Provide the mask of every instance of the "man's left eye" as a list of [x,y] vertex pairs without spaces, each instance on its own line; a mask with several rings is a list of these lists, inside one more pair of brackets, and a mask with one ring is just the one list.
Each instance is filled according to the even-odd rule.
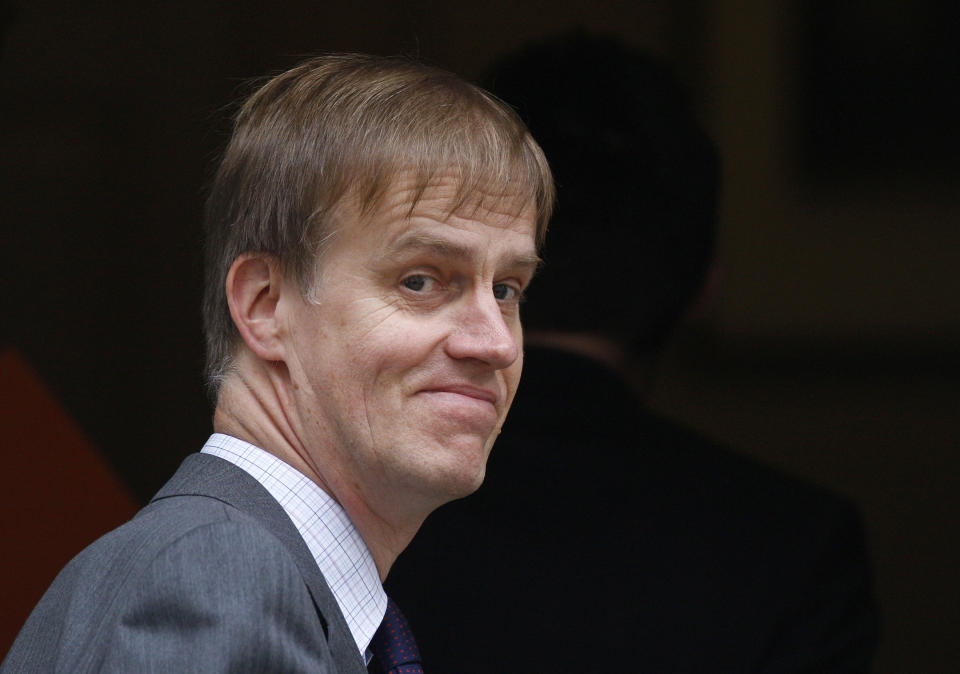
[[502,283],[493,285],[493,293],[496,299],[501,301],[517,299],[518,294],[518,290],[511,285]]

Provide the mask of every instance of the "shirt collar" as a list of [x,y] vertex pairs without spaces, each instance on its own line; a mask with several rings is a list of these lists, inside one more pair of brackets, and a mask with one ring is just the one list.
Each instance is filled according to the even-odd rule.
[[361,654],[369,661],[369,643],[385,615],[387,599],[371,554],[344,510],[334,499],[310,479],[272,454],[249,443],[225,434],[212,434],[201,451],[225,459],[248,473],[264,486],[285,510],[307,545],[336,600]]

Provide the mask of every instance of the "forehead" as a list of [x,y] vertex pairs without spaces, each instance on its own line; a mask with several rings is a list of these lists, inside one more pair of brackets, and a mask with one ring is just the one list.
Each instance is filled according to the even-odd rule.
[[385,247],[417,236],[415,232],[428,230],[443,237],[471,239],[481,239],[492,245],[511,243],[515,246],[522,242],[530,256],[536,257],[536,207],[530,200],[513,194],[487,190],[483,186],[466,191],[456,177],[449,175],[437,176],[425,184],[403,174],[379,194],[375,203],[359,204],[356,199],[348,200],[341,211],[340,224],[347,235],[373,236]]

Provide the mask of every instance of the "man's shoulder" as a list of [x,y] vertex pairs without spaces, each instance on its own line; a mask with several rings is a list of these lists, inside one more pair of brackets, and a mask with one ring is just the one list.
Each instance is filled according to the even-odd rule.
[[272,533],[253,517],[212,497],[196,495],[182,495],[153,502],[126,523],[95,541],[76,556],[60,573],[46,595],[69,597],[73,611],[112,612],[153,582],[165,583],[169,592],[188,592],[204,586],[219,586],[222,590],[257,578],[256,590],[264,590],[273,584],[267,579],[283,577],[288,581],[284,589],[301,587],[306,595],[304,583],[289,583],[290,576],[297,573],[297,566],[291,554]]
[[[256,517],[210,495],[179,493],[154,500],[129,521],[90,544],[63,569],[34,610],[4,665],[16,670],[18,661],[30,671],[83,671],[104,667],[113,650],[136,663],[154,662],[148,651],[166,634],[178,635],[189,622],[197,634],[204,633],[227,647],[231,634],[258,632],[255,623],[273,615],[280,616],[281,624],[306,626],[305,650],[320,654],[328,647],[319,641],[327,631],[293,553]],[[251,639],[247,646],[231,646],[262,658],[273,651],[268,635]],[[197,656],[212,665],[222,656],[205,652]]]
[[738,514],[755,521],[765,520],[781,529],[787,521],[796,519],[820,527],[825,521],[840,522],[858,518],[857,509],[848,498],[824,486],[705,435],[687,426],[651,413],[644,413],[632,460],[634,478],[643,482],[647,492],[673,503],[687,502],[692,508],[707,507],[735,520]]
[[236,547],[236,541],[242,538],[246,544],[244,556],[259,554],[288,554],[273,530],[247,508],[239,507],[213,489],[198,487],[205,479],[229,477],[240,480],[240,488],[260,490],[270,506],[280,512],[280,506],[251,478],[237,468],[213,457],[195,454],[188,457],[180,469],[150,502],[130,520],[94,542],[80,553],[71,564],[102,569],[111,567],[105,563],[117,558],[130,567],[147,564],[166,549],[189,544],[193,541],[206,540],[207,544],[195,551],[197,555],[217,554],[217,545]]
[[766,505],[783,518],[802,514],[805,519],[851,515],[854,509],[849,501],[831,491],[764,462],[688,426],[652,411],[618,374],[592,359],[546,347],[532,348],[526,355],[525,380],[491,458],[489,483],[517,480],[516,473],[537,473],[553,486],[577,485],[578,493],[591,484],[601,491],[604,502],[615,492],[632,502],[646,492],[659,500],[695,508],[708,501],[714,509],[725,509],[728,517],[749,514],[752,521],[757,508]]
[[217,545],[234,546],[236,539],[242,538],[248,547],[243,548],[245,556],[284,552],[284,547],[273,533],[255,517],[215,497],[196,494],[182,494],[153,501],[145,507],[132,519],[93,543],[78,556],[78,560],[90,557],[94,559],[119,556],[130,562],[141,561],[145,563],[166,549],[199,540],[206,540],[210,543],[196,554],[216,554]]

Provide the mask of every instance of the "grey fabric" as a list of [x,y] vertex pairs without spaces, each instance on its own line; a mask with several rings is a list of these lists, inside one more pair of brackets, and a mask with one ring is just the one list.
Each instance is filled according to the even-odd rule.
[[188,457],[170,481],[134,519],[93,543],[67,565],[33,611],[2,665],[0,672],[268,672],[366,673],[362,658],[337,605],[302,538],[281,507],[258,482],[236,466],[216,457],[197,454]]

